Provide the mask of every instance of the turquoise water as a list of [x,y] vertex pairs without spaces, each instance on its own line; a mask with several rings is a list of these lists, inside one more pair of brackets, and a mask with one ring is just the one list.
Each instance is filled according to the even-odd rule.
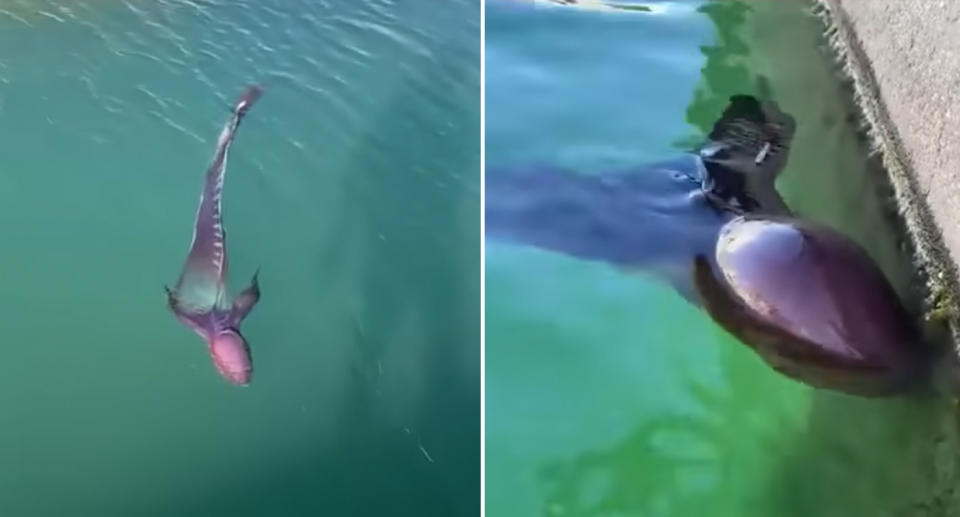
[[[754,516],[953,515],[957,508],[956,418],[951,404],[938,398],[869,400],[815,390],[780,375],[656,278],[543,251],[488,240],[486,250],[486,499],[490,516]],[[800,214],[835,226],[863,244],[916,311],[917,295],[908,258],[901,250],[882,181],[858,131],[856,115],[821,33],[824,28],[805,2],[689,1],[644,2],[649,12],[604,12],[491,0],[486,3],[487,167],[544,162],[584,171],[669,159],[705,135],[733,93],[769,95],[797,119],[798,129],[788,165],[777,185]]]
[[[15,1],[0,5],[0,235],[4,235],[0,378],[0,513],[13,516],[246,515],[476,515],[479,507],[479,80],[480,7],[474,1],[456,0],[439,4],[381,1]],[[232,287],[242,288],[258,266],[263,296],[243,327],[256,361],[254,381],[247,389],[230,386],[216,374],[201,339],[179,324],[167,310],[162,286],[175,282],[188,248],[201,182],[233,100],[251,81],[265,85],[267,93],[245,121],[229,159],[223,213],[229,237]]]

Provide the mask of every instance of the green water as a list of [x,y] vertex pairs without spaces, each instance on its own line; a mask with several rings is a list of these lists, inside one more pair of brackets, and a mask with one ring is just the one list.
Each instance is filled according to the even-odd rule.
[[[0,5],[0,229],[3,240],[0,316],[0,515],[24,517],[62,516],[477,515],[479,508],[479,81],[480,5],[468,0],[434,3],[377,1],[112,1],[13,0]],[[201,339],[179,324],[167,310],[162,285],[175,282],[188,248],[203,175],[232,102],[248,82],[263,83],[268,92],[246,119],[230,156],[223,210],[229,237],[232,287],[237,290],[261,267],[262,299],[243,325],[255,360],[255,379],[249,388],[234,388],[216,374]]]
[[[486,255],[486,470],[488,514],[499,516],[593,516],[760,517],[957,515],[960,505],[955,489],[958,473],[956,421],[951,403],[937,398],[868,400],[812,389],[778,374],[666,286],[649,277],[538,250],[488,241]],[[797,212],[840,228],[866,247],[916,311],[916,294],[908,257],[901,251],[884,187],[857,124],[848,89],[841,83],[822,35],[824,28],[805,2],[705,1],[646,2],[651,12],[611,13],[569,8],[536,8],[518,3],[491,0],[486,3],[487,164],[492,165],[544,161],[586,170],[614,165],[635,165],[672,156],[704,135],[734,92],[770,96],[798,120],[798,132],[779,187]]]

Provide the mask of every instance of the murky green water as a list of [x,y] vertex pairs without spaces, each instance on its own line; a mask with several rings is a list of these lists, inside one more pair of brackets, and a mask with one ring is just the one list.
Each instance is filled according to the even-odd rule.
[[[476,515],[479,508],[479,74],[480,10],[477,2],[219,1],[16,1],[0,3],[0,235],[4,237],[0,307],[0,514],[12,516]],[[244,390],[230,386],[216,375],[201,339],[180,325],[167,310],[162,285],[174,282],[187,252],[203,174],[232,101],[249,81],[266,85],[267,93],[242,126],[228,166],[224,203],[233,285],[241,288],[259,265],[263,296],[244,326],[257,365],[254,383]]]
[[[957,467],[955,424],[950,403],[934,399],[865,400],[814,390],[775,373],[744,347],[655,279],[543,251],[487,241],[486,395],[487,509],[495,516],[807,516],[954,515],[959,509],[954,491]],[[914,303],[908,259],[899,250],[895,227],[884,213],[885,194],[855,126],[856,117],[822,38],[823,26],[803,2],[692,1],[648,2],[651,12],[607,13],[568,8],[543,8],[495,0],[487,1],[487,166],[544,161],[584,170],[613,165],[633,165],[671,157],[705,134],[734,92],[770,96],[797,119],[798,129],[789,164],[778,185],[791,205],[802,215],[836,226],[866,246],[904,296]]]

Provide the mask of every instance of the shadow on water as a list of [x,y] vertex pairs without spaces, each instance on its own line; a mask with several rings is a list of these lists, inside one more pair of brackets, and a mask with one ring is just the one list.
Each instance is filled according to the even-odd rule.
[[[693,404],[691,411],[645,416],[639,425],[608,449],[583,453],[569,460],[552,462],[541,469],[540,478],[548,489],[542,515],[584,517],[626,515],[632,516],[661,515],[688,516],[700,515],[709,507],[710,515],[725,516],[742,515],[744,499],[757,500],[755,477],[763,474],[769,465],[768,451],[777,451],[789,446],[795,438],[790,430],[795,429],[799,418],[794,407],[770,408],[768,398],[757,390],[751,370],[758,365],[743,360],[736,350],[728,349],[719,353],[724,379],[724,386],[710,386],[691,378],[683,383]],[[780,427],[787,432],[770,432]]]
[[[759,397],[752,377],[737,370],[744,366],[732,350],[720,351],[723,385],[720,389],[686,381],[687,391],[698,410],[643,416],[630,432],[608,447],[549,462],[539,470],[539,480],[547,492],[541,511],[544,516],[695,515],[730,515],[799,516],[897,515],[902,516],[955,515],[960,499],[954,485],[960,470],[957,412],[952,402],[939,397],[868,400],[813,389],[808,413],[800,414],[795,407],[770,408],[771,399]],[[882,201],[858,203],[870,207],[851,214],[827,206],[877,194],[874,162],[852,116],[831,116],[820,112],[830,108],[853,111],[850,99],[827,56],[799,55],[814,62],[802,62],[799,69],[823,82],[819,85],[789,84],[771,69],[760,75],[754,31],[758,17],[790,9],[794,18],[805,17],[805,41],[789,40],[792,45],[822,46],[822,26],[798,5],[774,7],[731,0],[717,0],[700,8],[716,25],[716,44],[700,48],[706,59],[703,76],[687,112],[687,121],[704,132],[677,143],[685,148],[702,140],[732,94],[743,93],[775,98],[798,116],[799,135],[788,167],[785,193],[804,210],[821,207],[815,216],[841,228],[866,246],[917,313],[917,299],[908,289],[915,281],[908,256],[899,248],[896,228],[882,211]],[[810,181],[790,180],[819,159],[835,161]],[[838,99],[832,104],[808,97],[821,93]],[[764,420],[782,424],[752,428],[761,413]],[[817,103],[808,115],[797,109],[808,103]],[[824,199],[815,196],[828,189],[836,190]],[[763,52],[783,50],[784,41]]]
[[730,96],[737,94],[746,94],[755,96],[759,93],[750,87],[752,78],[746,61],[749,57],[750,50],[740,29],[745,21],[751,8],[746,4],[731,2],[716,2],[706,4],[698,9],[714,23],[716,30],[716,44],[703,46],[700,49],[706,61],[702,71],[702,83],[694,93],[694,97],[686,112],[686,121],[698,128],[702,133],[695,138],[701,139],[707,134],[728,103]]

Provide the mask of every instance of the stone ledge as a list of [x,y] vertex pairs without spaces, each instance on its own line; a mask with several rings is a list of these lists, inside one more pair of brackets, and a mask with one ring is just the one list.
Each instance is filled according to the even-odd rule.
[[928,315],[948,324],[956,348],[960,341],[960,286],[957,273],[960,260],[960,2],[939,0],[817,0],[829,26],[828,35],[854,85],[857,102],[867,123],[874,147],[881,155],[896,194],[899,208],[906,224],[918,267],[926,278],[930,295]]

